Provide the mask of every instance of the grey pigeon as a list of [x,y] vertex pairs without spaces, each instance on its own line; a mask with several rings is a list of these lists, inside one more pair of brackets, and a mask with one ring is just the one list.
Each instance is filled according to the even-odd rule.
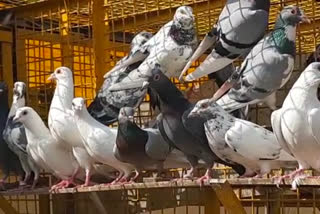
[[[145,57],[138,61],[138,59],[135,63],[131,64],[130,60],[135,57],[141,53],[140,51],[142,47],[152,36],[152,34],[148,32],[141,32],[132,39],[131,45],[131,49],[129,54],[117,63],[114,69],[110,71],[105,75],[105,79],[103,84],[93,102],[89,105],[88,110],[91,115],[97,120],[105,125],[109,125],[117,121],[118,114],[121,107],[125,106],[129,106],[133,107],[138,106],[145,97],[146,91],[142,91],[139,89],[133,89],[125,90],[114,92],[109,92],[109,87],[114,84],[122,81],[130,72],[138,67],[142,62]],[[117,65],[118,66],[125,63],[129,65],[118,69]],[[147,51],[141,54],[147,54]]]
[[192,178],[195,169],[198,165],[198,161],[200,160],[204,161],[207,171],[205,176],[201,177],[199,181],[203,181],[212,177],[212,169],[214,162],[223,163],[223,164],[233,166],[235,170],[241,174],[244,172],[244,168],[238,165],[231,165],[218,158],[212,151],[209,146],[204,130],[204,120],[189,120],[187,116],[194,106],[189,102],[169,79],[165,76],[163,71],[160,70],[160,65],[158,65],[145,76],[135,80],[134,84],[137,86],[149,87],[157,95],[159,108],[161,113],[159,124],[158,124],[160,132],[169,145],[182,151],[186,156],[190,164],[191,168],[188,172],[185,177]]
[[320,62],[316,62],[310,64],[302,73],[289,92],[283,103],[282,108],[273,112],[271,116],[271,122],[273,130],[280,144],[284,150],[293,155],[294,158],[298,161],[299,167],[296,171],[282,177],[280,180],[284,178],[294,178],[293,187],[294,188],[299,184],[300,178],[307,177],[304,173],[305,168],[306,169],[312,168],[318,171],[320,170],[320,164],[319,160],[320,150],[320,134],[319,129],[320,125],[319,121],[320,113],[320,103],[317,97],[317,90],[320,84]]
[[40,171],[38,167],[30,155],[28,155],[27,148],[28,143],[23,125],[20,123],[14,123],[13,118],[15,115],[18,108],[25,106],[25,99],[26,87],[25,83],[21,82],[17,82],[14,84],[13,95],[13,100],[8,117],[5,128],[3,132],[3,137],[6,142],[8,146],[18,157],[25,174],[25,178],[22,184],[27,184],[27,182],[30,177],[32,171],[34,174],[34,178],[32,188],[36,186],[39,176]]
[[[117,86],[119,91],[123,85],[127,90],[128,89],[140,87],[133,84],[133,80],[137,79],[141,76],[145,76],[147,74],[158,64],[167,77],[178,77],[181,71],[191,56],[196,47],[197,43],[196,31],[194,27],[194,17],[192,13],[192,8],[188,6],[181,6],[176,11],[172,21],[169,22],[160,29],[157,34],[153,36],[150,40],[143,45],[141,49],[141,53],[149,52],[147,56],[140,66],[136,69],[129,73],[128,77],[124,78],[120,83],[113,85],[114,90]],[[127,64],[121,65],[120,63],[119,68],[123,66],[127,66]]]
[[241,56],[246,56],[249,52],[258,42],[263,36],[268,25],[268,21],[270,4],[270,0],[228,0],[219,17],[218,21],[211,31],[207,34],[182,72],[180,76],[180,80],[182,79],[183,75],[191,65],[191,63],[201,56],[207,49],[214,45],[214,47],[212,51],[197,69],[186,77],[187,81],[195,80],[206,75],[217,71],[223,68]]
[[183,154],[176,151],[172,148],[168,144],[161,135],[160,131],[158,129],[154,128],[141,129],[133,120],[134,113],[134,109],[130,107],[124,107],[120,109],[119,116],[119,123],[116,144],[116,146],[114,150],[116,158],[123,162],[133,164],[136,168],[136,173],[135,177],[130,180],[134,180],[138,177],[141,170],[146,169],[152,169],[156,168],[160,172],[165,168],[183,168],[188,166],[185,158],[183,158]]
[[205,99],[198,102],[188,116],[191,118],[204,118],[206,121],[204,125],[210,148],[223,160],[232,164],[240,164],[246,167],[246,173],[241,177],[250,177],[254,175],[257,177],[261,177],[269,172],[273,169],[277,169],[281,167],[296,166],[296,162],[294,158],[282,149],[276,138],[272,132],[267,130],[260,126],[248,121],[236,118],[229,114],[212,99]]
[[294,60],[296,53],[295,47],[296,29],[297,25],[301,22],[307,22],[309,21],[300,8],[296,6],[286,6],[280,13],[277,19],[273,30],[260,41],[250,52],[242,64],[239,70],[235,72],[223,86],[218,90],[214,96],[216,100],[227,90],[232,89],[216,102],[229,112],[241,108],[246,105],[264,102],[274,111],[276,108],[276,98],[275,94],[277,90],[284,86],[291,76],[294,66]]
[[9,149],[8,144],[4,141],[3,136],[3,131],[5,128],[9,110],[8,101],[8,91],[7,84],[4,82],[0,82],[0,167],[2,172],[4,176],[0,181],[1,184],[5,183],[5,182],[10,174],[10,173],[14,173],[16,175],[20,176],[20,183],[22,186],[24,177],[24,173],[19,160],[17,156]]

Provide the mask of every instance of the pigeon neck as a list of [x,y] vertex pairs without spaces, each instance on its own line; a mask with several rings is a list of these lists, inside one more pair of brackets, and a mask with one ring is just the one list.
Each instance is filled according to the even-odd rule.
[[165,83],[160,87],[162,88],[155,88],[153,89],[157,92],[160,99],[160,108],[162,112],[175,110],[173,111],[177,112],[182,113],[190,107],[190,103],[176,87],[169,79],[166,79],[166,83]]
[[295,47],[296,27],[292,25],[284,25],[277,27],[272,31],[269,39],[273,42],[278,51],[282,54],[288,54],[294,57],[296,52]]
[[65,110],[66,109],[71,109],[72,104],[72,100],[74,96],[74,88],[73,81],[71,78],[70,80],[58,82],[55,90],[53,98],[51,104],[51,106],[53,106],[56,108]]
[[27,120],[23,122],[26,132],[27,137],[32,139],[33,138],[40,138],[38,139],[46,138],[49,136],[51,136],[50,132],[46,126],[45,125],[41,118],[37,115],[37,117],[35,117],[31,120]]
[[195,38],[195,31],[193,27],[189,29],[183,29],[181,28],[174,22],[171,27],[169,33],[169,34],[175,42],[179,45],[184,45],[189,44],[193,42]]
[[13,97],[13,101],[12,105],[10,109],[9,115],[8,117],[14,116],[16,113],[17,109],[25,106],[25,97],[23,96],[24,97],[19,97],[15,95]]

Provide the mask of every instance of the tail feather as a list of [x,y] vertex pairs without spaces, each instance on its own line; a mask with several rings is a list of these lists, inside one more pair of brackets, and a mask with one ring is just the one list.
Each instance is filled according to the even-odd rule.
[[217,99],[217,104],[221,106],[224,110],[228,112],[232,112],[236,110],[247,106],[249,104],[247,103],[241,103],[230,98],[228,94],[226,94],[218,100]]

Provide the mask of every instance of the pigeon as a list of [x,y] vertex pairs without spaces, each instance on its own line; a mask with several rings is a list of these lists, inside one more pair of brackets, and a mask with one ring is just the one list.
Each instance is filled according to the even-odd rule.
[[240,164],[246,168],[246,172],[241,177],[250,177],[256,175],[256,177],[261,177],[274,169],[282,167],[287,167],[290,162],[295,166],[296,162],[294,158],[282,149],[276,138],[272,132],[260,126],[248,121],[236,118],[228,113],[212,99],[206,99],[198,101],[198,102],[188,116],[192,118],[204,118],[208,121],[204,124],[206,135],[208,139],[209,145],[213,152],[223,160],[232,164]]
[[114,92],[110,92],[109,88],[112,84],[120,82],[126,77],[127,77],[130,72],[135,69],[141,64],[143,60],[141,60],[120,69],[116,69],[118,65],[125,63],[127,59],[129,62],[131,58],[136,56],[136,54],[140,54],[140,48],[152,37],[151,33],[143,31],[136,35],[133,39],[131,43],[131,49],[129,55],[120,60],[117,64],[114,69],[110,71],[105,75],[105,79],[103,84],[93,102],[89,105],[88,110],[91,115],[97,120],[105,125],[109,125],[117,121],[120,108],[124,106],[129,106],[134,107],[138,106],[145,97],[146,91],[142,91],[139,89],[133,89]]
[[[202,182],[211,178],[213,173],[212,169],[214,162],[216,162],[231,166],[217,157],[210,148],[204,131],[204,121],[198,120],[188,119],[187,116],[194,106],[183,95],[170,80],[164,74],[160,68],[160,65],[156,65],[156,67],[150,71],[148,75],[134,80],[133,84],[137,86],[139,85],[143,88],[148,87],[157,95],[159,108],[161,113],[159,124],[158,124],[160,132],[163,137],[169,145],[183,152],[190,163],[191,168],[184,177],[187,178],[193,178],[195,169],[198,165],[199,160],[203,161],[207,170],[205,175],[197,180],[202,183]],[[233,165],[235,170],[242,174],[244,170],[243,167]],[[114,85],[109,90],[118,90],[118,88],[113,89]]]
[[310,64],[313,62],[320,62],[320,44],[318,45],[317,45],[314,52],[309,55],[306,61],[306,65],[305,68]]
[[55,91],[54,96],[51,103],[48,120],[49,128],[52,134],[56,140],[64,145],[66,149],[72,151],[73,154],[79,165],[79,169],[74,172],[76,177],[80,168],[85,169],[86,175],[85,183],[81,186],[85,187],[90,185],[90,179],[95,166],[95,159],[90,156],[87,150],[86,146],[83,142],[78,129],[77,128],[74,118],[70,116],[69,112],[72,108],[72,102],[74,94],[73,76],[72,72],[69,68],[65,67],[59,67],[53,72],[49,78],[49,80],[57,80],[57,85]]
[[221,13],[217,22],[212,29],[204,38],[199,46],[181,73],[179,79],[182,80],[184,74],[195,60],[201,56],[207,49],[214,45],[214,47],[212,51],[197,69],[186,77],[186,81],[191,81],[217,71],[232,63],[234,61],[240,57],[246,56],[249,52],[263,37],[268,25],[268,21],[270,5],[270,0],[228,0]]
[[133,120],[134,112],[135,112],[134,108],[128,107],[124,107],[120,109],[119,118],[119,123],[115,151],[115,157],[122,162],[129,163],[135,166],[136,174],[131,180],[134,181],[140,174],[141,170],[146,169],[152,169],[156,168],[160,172],[165,168],[180,168],[187,167],[187,162],[182,156],[183,154],[180,155],[176,152],[170,152],[174,149],[163,139],[159,130],[155,128],[151,128],[141,129]]
[[68,187],[70,184],[74,184],[73,182],[75,174],[74,173],[78,168],[78,163],[74,158],[71,152],[66,149],[64,145],[56,140],[51,134],[49,130],[35,110],[30,107],[22,107],[17,110],[12,122],[19,122],[23,124],[25,129],[26,134],[28,143],[27,150],[30,155],[39,167],[40,167],[46,171],[52,173],[59,178],[63,180],[62,182],[52,187],[51,189],[55,189],[64,187]]
[[20,178],[19,184],[21,185],[25,184],[23,183],[24,177],[24,173],[20,162],[17,156],[9,149],[8,144],[4,141],[3,136],[3,131],[5,128],[9,110],[8,103],[8,91],[7,84],[4,82],[0,82],[0,166],[1,170],[4,175],[4,176],[0,181],[1,184],[4,184],[10,174],[13,173],[19,176]]
[[24,126],[20,123],[13,123],[13,118],[15,115],[18,108],[25,106],[25,99],[26,87],[25,83],[21,82],[17,82],[14,84],[13,95],[13,100],[8,117],[5,128],[3,132],[3,137],[6,142],[8,146],[18,157],[25,174],[24,180],[22,184],[26,185],[28,180],[30,177],[32,171],[34,174],[34,178],[32,186],[33,189],[35,187],[38,181],[40,172],[39,168],[31,157],[27,152],[27,144],[28,144],[26,136]]
[[262,39],[250,52],[242,64],[239,70],[233,73],[229,79],[216,93],[213,97],[217,100],[226,91],[232,88],[229,92],[218,100],[217,103],[223,107],[226,111],[230,112],[249,104],[254,104],[264,102],[274,111],[276,108],[276,91],[285,85],[292,73],[294,67],[295,49],[296,27],[300,22],[309,22],[309,20],[298,6],[286,6],[280,13],[277,19],[273,30]]
[[73,99],[72,104],[72,112],[68,112],[75,117],[75,125],[79,131],[79,135],[86,146],[89,155],[99,162],[110,166],[119,171],[119,176],[110,184],[123,183],[128,182],[132,171],[134,170],[134,166],[130,164],[124,163],[120,161],[115,157],[114,152],[115,147],[116,143],[117,133],[117,129],[113,129],[106,126],[94,119],[89,113],[87,109],[85,103],[85,99],[77,97]]
[[294,179],[293,188],[298,184],[299,178],[306,176],[303,173],[305,169],[312,168],[319,171],[320,169],[319,157],[320,153],[320,140],[319,129],[320,125],[319,121],[320,113],[320,103],[317,97],[317,92],[320,82],[320,62],[316,62],[310,64],[302,73],[289,92],[281,108],[273,112],[271,116],[271,122],[273,130],[278,141],[282,148],[293,156],[298,162],[299,168],[291,174],[281,177],[280,181],[285,178],[289,177]]
[[[191,56],[196,47],[198,42],[194,25],[194,16],[192,13],[192,8],[188,6],[181,6],[176,11],[173,19],[161,28],[156,35],[155,35],[147,42],[143,45],[140,51],[145,54],[146,50],[148,54],[147,56],[138,68],[130,72],[128,76],[119,83],[114,84],[112,88],[125,86],[128,89],[140,87],[133,84],[134,80],[149,73],[156,65],[160,65],[162,70],[168,78],[174,77],[178,77],[181,71]],[[117,69],[128,65],[128,63],[120,63]]]

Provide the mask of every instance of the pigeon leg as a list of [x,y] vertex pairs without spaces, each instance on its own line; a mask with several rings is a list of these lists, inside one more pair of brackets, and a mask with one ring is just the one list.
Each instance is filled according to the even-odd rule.
[[40,172],[36,171],[34,173],[34,178],[31,189],[34,189],[36,186],[38,182],[39,178],[39,173]]
[[81,187],[86,187],[90,186],[91,171],[90,169],[86,169],[86,177],[85,182],[82,186],[81,184]]
[[277,185],[278,188],[280,184],[284,182],[285,179],[289,178],[293,179],[291,178],[295,178],[295,177],[300,175],[303,174],[304,170],[305,169],[298,169],[293,172],[289,174],[283,176],[277,177],[272,177],[276,179],[277,179],[276,185]]
[[211,180],[213,176],[213,172],[212,168],[208,168],[204,176],[203,176],[196,181],[200,184],[200,187],[203,186],[204,182],[206,181],[210,181],[210,178]]
[[110,183],[104,185],[108,185],[107,186],[116,184],[124,175],[124,172],[120,171],[119,170],[119,174],[117,178]]
[[136,169],[135,172],[135,176],[132,178],[131,178],[129,183],[135,183],[135,180],[139,177],[140,173],[140,170]]

